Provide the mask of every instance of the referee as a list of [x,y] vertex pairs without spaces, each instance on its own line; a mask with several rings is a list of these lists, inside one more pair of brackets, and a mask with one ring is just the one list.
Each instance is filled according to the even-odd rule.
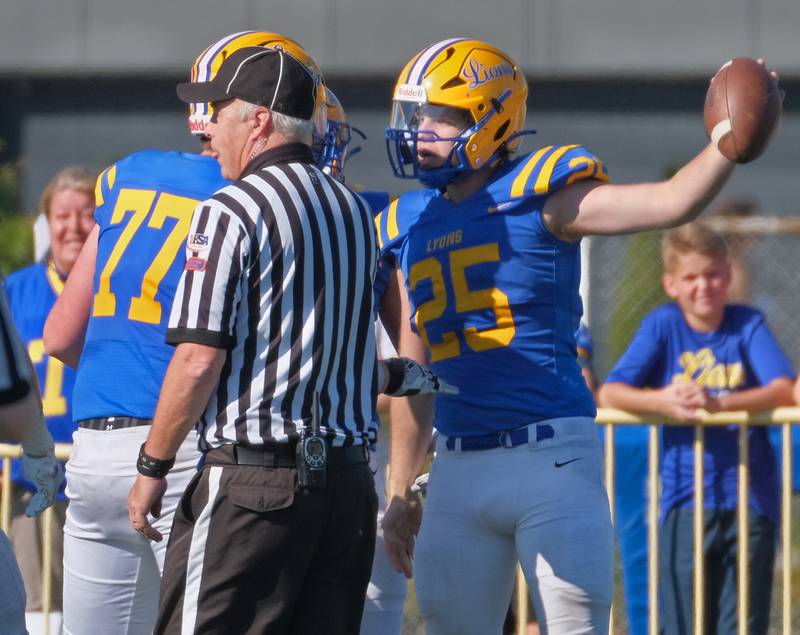
[[176,293],[167,339],[177,347],[164,381],[152,428],[138,458],[139,477],[128,499],[131,524],[145,536],[159,540],[146,515],[158,513],[166,477],[180,442],[198,420],[201,449],[206,453],[204,467],[189,485],[178,508],[166,556],[156,633],[280,633],[357,634],[374,550],[377,501],[365,446],[377,436],[374,401],[378,385],[373,317],[372,283],[377,261],[376,239],[368,206],[347,187],[314,167],[310,147],[317,80],[304,65],[282,51],[249,46],[230,55],[211,82],[178,85],[178,96],[187,103],[211,102],[216,115],[207,129],[224,177],[236,181],[196,207],[187,245],[187,263]]
[[[36,485],[36,493],[26,509],[26,514],[31,517],[36,516],[52,504],[63,478],[63,469],[55,459],[53,442],[44,420],[34,377],[34,371],[18,333],[12,323],[2,279],[0,275],[0,441],[21,443],[23,450],[23,466],[25,478]],[[9,541],[5,533],[0,529],[0,633],[11,635],[26,635],[25,614],[26,595],[21,575]]]

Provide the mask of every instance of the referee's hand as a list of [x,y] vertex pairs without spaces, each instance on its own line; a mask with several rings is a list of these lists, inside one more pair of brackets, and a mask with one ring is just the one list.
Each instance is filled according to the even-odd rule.
[[151,526],[148,520],[148,513],[157,519],[161,512],[162,499],[167,487],[166,478],[152,478],[139,474],[136,481],[129,494],[128,502],[129,519],[133,529],[148,539],[159,542],[163,539],[161,533]]
[[413,555],[415,540],[421,524],[422,508],[418,496],[414,493],[410,493],[405,497],[395,495],[390,501],[381,523],[384,534],[384,544],[390,565],[398,572],[402,573],[408,578],[413,577]]

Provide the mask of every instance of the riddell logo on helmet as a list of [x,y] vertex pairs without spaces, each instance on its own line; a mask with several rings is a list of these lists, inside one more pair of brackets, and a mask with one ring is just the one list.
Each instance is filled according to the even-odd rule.
[[461,72],[466,79],[470,80],[469,88],[475,88],[479,86],[502,77],[514,74],[514,69],[512,65],[507,62],[491,66],[487,66],[474,58],[470,58]]
[[188,124],[190,133],[195,134],[201,134],[205,132],[205,122],[200,119],[189,119]]
[[427,101],[427,96],[425,88],[421,86],[409,84],[402,84],[396,88],[394,99],[400,101],[423,103]]

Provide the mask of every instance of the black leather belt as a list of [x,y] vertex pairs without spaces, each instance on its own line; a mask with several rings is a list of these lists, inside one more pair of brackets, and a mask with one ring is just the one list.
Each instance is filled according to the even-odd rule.
[[152,419],[143,419],[131,417],[117,416],[115,417],[104,417],[88,419],[78,422],[78,427],[86,429],[107,431],[133,427],[151,425]]
[[[273,467],[296,467],[296,442],[288,444],[276,444],[260,449],[250,448],[237,445],[229,445],[211,450],[207,454],[205,464],[211,464],[216,463],[254,466]],[[332,467],[365,463],[369,461],[368,449],[364,444],[359,446],[335,447],[328,446],[327,451],[328,464]]]

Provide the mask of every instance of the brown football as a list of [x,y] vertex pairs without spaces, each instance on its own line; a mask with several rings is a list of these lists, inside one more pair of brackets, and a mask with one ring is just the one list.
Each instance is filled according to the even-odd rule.
[[712,79],[706,96],[704,112],[706,130],[710,139],[725,157],[738,163],[750,162],[762,154],[779,124],[782,113],[782,101],[777,82],[769,73],[763,65],[750,58],[735,58],[724,65]]

